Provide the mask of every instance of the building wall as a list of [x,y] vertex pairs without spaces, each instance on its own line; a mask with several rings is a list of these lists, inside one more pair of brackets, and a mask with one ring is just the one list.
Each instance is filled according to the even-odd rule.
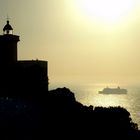
[[43,98],[43,97],[48,91],[48,62],[46,61],[34,60],[18,61],[17,56],[17,44],[19,40],[19,36],[14,35],[10,34],[3,34],[5,35],[0,35],[0,96],[14,96],[23,98],[34,99],[32,98],[36,99]]
[[19,40],[19,36],[13,35],[1,35],[0,38],[0,62],[3,63],[7,64],[11,63],[15,63],[17,60],[17,43]]
[[48,88],[48,74],[47,67],[48,62],[46,61],[38,61],[40,60],[34,61],[30,61],[30,60],[28,61],[18,61],[15,64],[6,66],[2,69],[0,71],[0,96],[14,96],[24,98],[33,99],[41,98],[47,94]]

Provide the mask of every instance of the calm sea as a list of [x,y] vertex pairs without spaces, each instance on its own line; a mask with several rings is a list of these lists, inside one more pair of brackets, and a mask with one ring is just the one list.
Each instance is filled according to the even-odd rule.
[[[74,92],[77,102],[78,101],[85,105],[93,105],[94,107],[97,106],[109,107],[110,106],[120,106],[125,108],[130,112],[133,122],[137,123],[140,129],[140,87],[124,86],[120,88],[125,88],[129,91],[128,92],[127,94],[108,94],[110,95],[104,94],[98,94],[98,90],[99,91],[106,87],[104,85],[86,84],[84,85],[68,85],[70,86],[64,85],[67,87],[73,92]],[[62,85],[61,86],[62,88]]]

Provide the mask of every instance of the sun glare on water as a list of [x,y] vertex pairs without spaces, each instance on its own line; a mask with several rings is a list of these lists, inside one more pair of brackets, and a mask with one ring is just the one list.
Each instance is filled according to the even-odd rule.
[[137,4],[138,1],[136,0],[76,0],[76,5],[79,7],[80,11],[88,17],[91,18],[95,18],[102,21],[107,22],[117,22],[126,16],[128,16],[134,9]]

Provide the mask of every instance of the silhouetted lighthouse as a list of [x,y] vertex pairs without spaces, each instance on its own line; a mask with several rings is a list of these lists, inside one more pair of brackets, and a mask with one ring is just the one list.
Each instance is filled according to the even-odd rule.
[[24,98],[37,99],[42,99],[42,97],[48,91],[48,63],[47,61],[37,60],[18,60],[17,57],[17,44],[19,40],[19,36],[15,35],[13,35],[13,29],[11,25],[9,24],[9,20],[7,20],[7,24],[4,26],[3,31],[3,35],[0,35],[0,63],[1,67],[0,70],[0,96],[8,96]]
[[3,31],[3,35],[0,35],[0,63],[3,64],[7,65],[8,64],[12,64],[17,62],[17,43],[19,40],[19,36],[15,35],[13,35],[13,29],[11,25],[9,24],[9,20],[7,20],[7,24],[4,26]]

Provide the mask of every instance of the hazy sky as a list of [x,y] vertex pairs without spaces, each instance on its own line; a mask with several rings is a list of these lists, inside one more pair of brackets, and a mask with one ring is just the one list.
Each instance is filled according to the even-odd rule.
[[79,82],[115,83],[140,83],[140,0],[0,0],[0,23],[1,35],[2,33],[2,29],[5,24],[7,15],[10,17],[10,22],[14,29],[14,34],[19,35],[21,40],[18,45],[18,58],[23,60],[30,59],[35,59],[48,60],[50,84],[54,82],[66,82],[70,81]]

